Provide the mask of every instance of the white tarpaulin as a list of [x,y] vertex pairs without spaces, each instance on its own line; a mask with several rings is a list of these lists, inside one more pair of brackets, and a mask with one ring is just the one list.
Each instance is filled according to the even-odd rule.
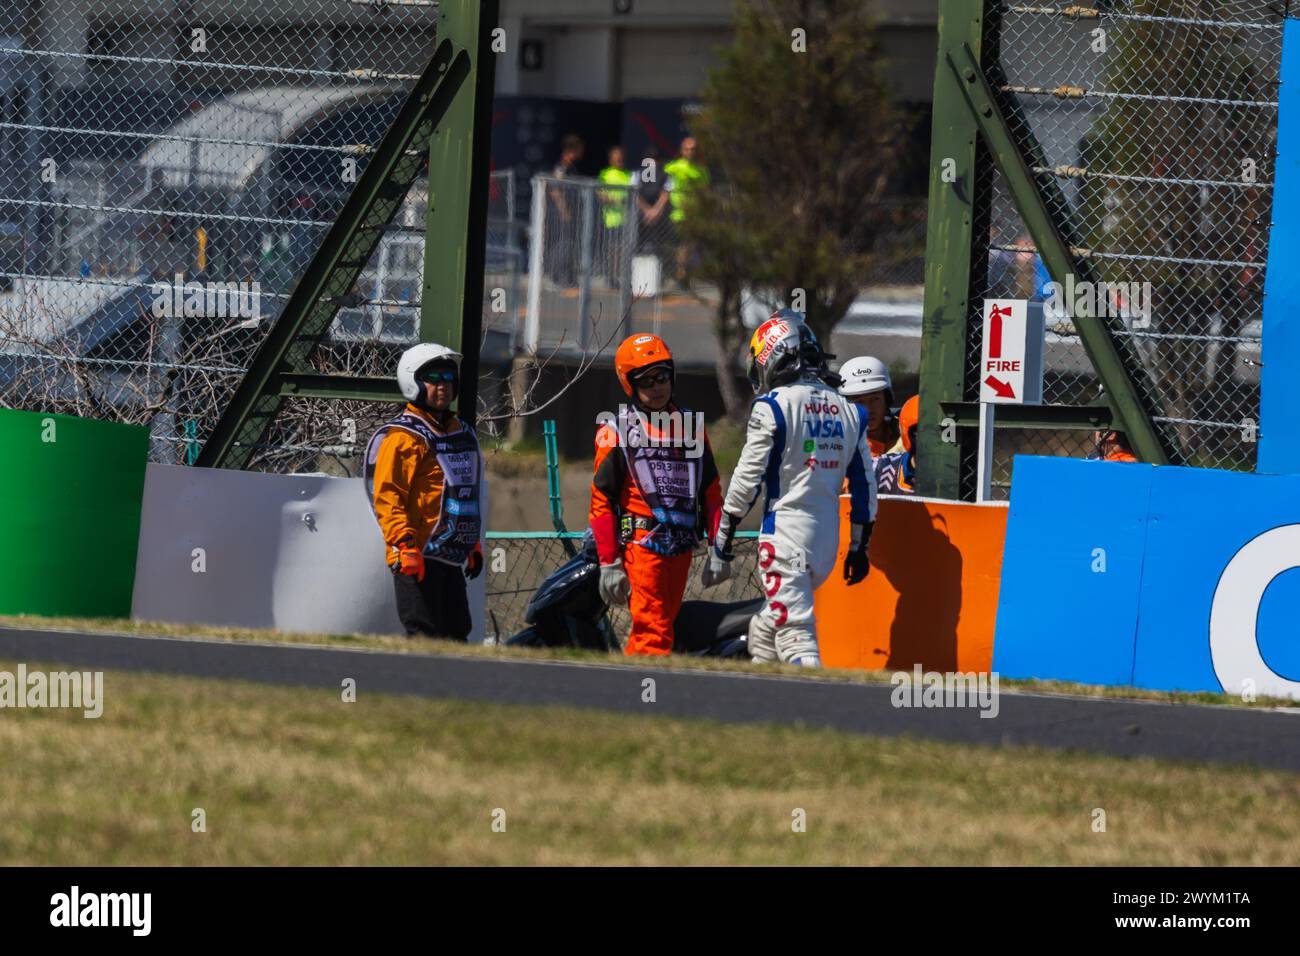
[[[155,464],[149,464],[146,473],[132,615],[136,619],[330,633],[403,633],[396,613],[391,573],[386,569],[380,532],[368,505],[360,479],[278,475]],[[480,642],[485,629],[485,573],[470,584],[469,597],[474,626],[471,641]]]

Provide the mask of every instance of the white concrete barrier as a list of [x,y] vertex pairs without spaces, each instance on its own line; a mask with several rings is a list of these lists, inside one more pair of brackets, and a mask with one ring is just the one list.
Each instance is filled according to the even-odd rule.
[[[385,566],[382,537],[365,498],[361,480],[313,476],[289,476],[155,464],[147,466],[132,611],[135,619],[329,633],[403,633],[395,608],[392,576]],[[486,572],[470,584],[469,596],[474,628],[470,641],[483,641]]]

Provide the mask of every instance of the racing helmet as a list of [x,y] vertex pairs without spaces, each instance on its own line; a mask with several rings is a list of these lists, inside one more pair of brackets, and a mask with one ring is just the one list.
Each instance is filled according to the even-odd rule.
[[805,322],[803,313],[790,309],[782,309],[773,313],[772,317],[755,331],[749,346],[748,380],[756,395],[797,380],[807,374],[814,374],[836,389],[842,380],[828,368],[827,360],[832,357],[822,350],[813,331]]

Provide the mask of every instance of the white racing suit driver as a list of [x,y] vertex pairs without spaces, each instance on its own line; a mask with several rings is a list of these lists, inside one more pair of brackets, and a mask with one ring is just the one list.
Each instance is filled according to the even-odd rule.
[[749,381],[758,395],[751,408],[746,441],[729,485],[716,542],[704,575],[705,586],[728,577],[735,527],[753,506],[760,492],[767,493],[758,543],[758,569],[766,600],[765,609],[750,620],[748,646],[754,662],[778,661],[820,667],[812,593],[833,571],[839,543],[839,499],[846,476],[849,484],[851,536],[843,574],[850,585],[860,582],[868,573],[867,548],[877,509],[877,495],[865,413],[837,393],[838,378],[826,368],[826,358],[800,313],[782,309],[756,331],[750,345]]

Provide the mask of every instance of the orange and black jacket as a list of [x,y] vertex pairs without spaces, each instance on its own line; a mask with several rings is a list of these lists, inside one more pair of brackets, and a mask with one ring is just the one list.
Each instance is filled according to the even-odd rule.
[[[595,539],[600,563],[608,564],[620,558],[621,550],[618,534],[618,519],[628,514],[653,519],[653,512],[640,493],[629,472],[626,455],[619,446],[617,430],[608,425],[600,425],[595,440],[595,456],[589,515],[589,523]],[[702,433],[703,445],[697,501],[707,539],[712,541],[716,534],[722,512],[722,492],[719,474],[707,434]]]
[[[420,548],[431,538],[442,516],[445,477],[436,455],[428,453],[427,445],[421,438],[401,428],[389,428],[377,451],[374,466],[372,507],[383,534],[389,565],[395,564],[402,545]],[[457,415],[449,415],[442,426],[425,410],[408,403],[403,411],[420,416],[436,433],[445,434],[467,427]]]

